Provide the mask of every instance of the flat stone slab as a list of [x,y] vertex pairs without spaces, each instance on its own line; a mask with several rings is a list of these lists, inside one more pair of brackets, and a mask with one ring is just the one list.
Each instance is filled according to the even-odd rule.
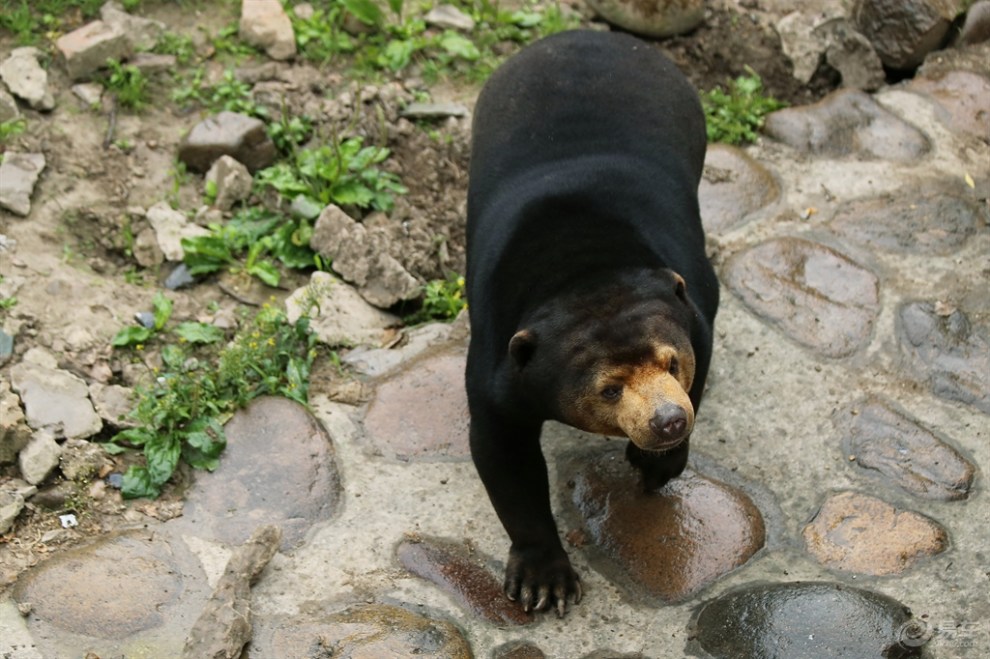
[[975,466],[950,445],[912,418],[883,401],[871,398],[858,401],[836,412],[832,419],[842,435],[842,448],[849,461],[864,469],[877,473],[906,491],[925,499],[944,500],[967,499],[975,474]]
[[41,153],[22,153],[11,151],[2,154],[0,165],[0,206],[18,215],[25,217],[30,213],[31,205],[31,198],[37,181],[46,165],[45,155]]
[[303,406],[289,399],[265,396],[258,398],[234,415],[226,425],[227,448],[221,457],[219,467],[211,474],[198,474],[196,482],[188,492],[183,516],[170,523],[189,529],[190,534],[235,545],[243,544],[258,526],[268,524],[278,525],[283,532],[282,549],[287,550],[300,544],[307,530],[316,522],[329,519],[336,511],[341,494],[341,486],[331,439],[322,426]]
[[264,122],[256,118],[233,112],[223,111],[196,124],[182,140],[179,146],[178,157],[193,171],[205,173],[219,156],[228,155],[245,165],[252,173],[270,165],[275,161],[277,154],[275,145],[267,134]]
[[125,647],[144,647],[148,656],[179,656],[185,628],[189,627],[209,594],[205,576],[196,561],[180,541],[159,530],[145,530],[110,533],[92,544],[60,553],[21,576],[13,591],[14,601],[31,607],[28,626],[39,650],[47,657],[78,656],[82,647],[102,656],[120,656]]
[[295,323],[303,314],[310,317],[309,327],[321,342],[330,346],[358,346],[365,345],[380,346],[385,335],[385,329],[399,325],[401,321],[398,317],[376,308],[363,299],[353,287],[329,273],[318,271],[312,273],[309,283],[293,292],[286,300],[286,310],[289,323]]
[[975,204],[952,193],[949,183],[932,185],[932,189],[917,193],[900,193],[843,202],[830,223],[831,229],[841,236],[863,246],[899,253],[946,255],[955,252],[975,233],[980,223],[980,211]]
[[847,572],[879,576],[900,574],[922,559],[941,553],[948,547],[948,534],[936,521],[911,511],[900,511],[881,499],[854,492],[841,492],[828,498],[814,518],[803,530],[806,549],[819,562],[827,567]]
[[768,241],[732,256],[725,266],[723,281],[758,316],[778,328],[796,342],[828,357],[844,357],[853,354],[870,340],[879,310],[879,282],[874,274],[829,247],[798,238],[781,238]]
[[922,647],[928,639],[922,632],[927,624],[912,619],[910,610],[895,600],[881,594],[837,583],[817,582],[785,583],[750,585],[729,592],[705,604],[689,626],[691,641],[687,648],[700,656],[720,659],[757,658],[803,658],[856,659],[888,657],[905,659],[922,657]]
[[364,428],[371,443],[386,456],[404,460],[420,459],[466,459],[471,454],[468,441],[469,417],[464,381],[465,355],[462,348],[434,353],[413,361],[397,374],[378,385],[364,420]]
[[922,94],[935,102],[938,109],[937,116],[949,129],[958,134],[972,136],[990,143],[990,112],[987,108],[986,98],[990,98],[990,81],[982,75],[966,71],[950,71],[939,77],[915,77],[906,88],[910,91]]
[[533,615],[524,611],[519,604],[508,600],[503,591],[500,580],[482,560],[462,543],[436,538],[413,537],[405,539],[395,550],[399,562],[410,572],[435,584],[468,613],[499,626],[528,624],[534,620]]
[[776,111],[765,118],[764,131],[771,137],[805,153],[833,158],[839,158],[854,155],[860,158],[908,162],[914,161],[928,152],[931,147],[927,136],[918,129],[882,107],[870,95],[858,90],[847,89],[834,92],[815,104]]
[[32,428],[50,428],[60,436],[71,438],[86,438],[99,432],[102,428],[102,421],[96,412],[90,399],[87,385],[82,379],[67,371],[25,361],[11,368],[11,387],[19,394],[25,407],[26,420]]
[[771,173],[740,149],[722,144],[712,144],[707,151],[703,176],[698,193],[702,220],[706,232],[716,234],[724,233],[741,225],[748,215],[776,201],[780,194],[779,186]]
[[316,615],[260,619],[256,621],[254,636],[244,655],[246,659],[269,659],[275,657],[345,657],[356,659],[387,657],[422,657],[426,659],[469,659],[473,656],[469,644],[459,630],[450,622],[428,618],[399,607],[376,604],[357,604],[341,612]]
[[643,492],[638,472],[626,461],[622,450],[610,449],[605,452],[587,452],[567,460],[562,469],[568,484],[573,483],[572,501],[582,517],[591,539],[611,563],[605,571],[617,573],[617,582],[630,590],[667,603],[682,601],[730,571],[744,564],[765,543],[765,527],[761,513],[747,495],[737,488],[704,476],[690,469],[655,492]]
[[932,302],[915,301],[902,304],[897,311],[897,330],[902,354],[907,357],[906,370],[914,377],[918,377],[927,382],[936,396],[968,404],[990,415],[990,330],[985,325],[973,326],[968,317],[962,310]]

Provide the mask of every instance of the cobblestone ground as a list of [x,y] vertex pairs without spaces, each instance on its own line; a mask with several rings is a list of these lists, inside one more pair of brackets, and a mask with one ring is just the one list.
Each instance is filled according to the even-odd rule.
[[[550,424],[544,440],[562,529],[587,596],[564,617],[525,614],[500,597],[498,583],[508,543],[468,459],[463,385],[464,333],[459,326],[421,329],[416,351],[364,351],[351,360],[367,374],[376,396],[367,405],[349,406],[317,394],[310,413],[286,400],[260,399],[229,423],[230,447],[217,473],[197,480],[181,518],[102,539],[28,571],[0,608],[0,657],[174,657],[217,586],[254,614],[248,657],[399,656],[476,657],[902,657],[973,658],[990,656],[990,525],[985,476],[990,467],[990,235],[986,200],[990,193],[990,133],[986,112],[990,81],[978,74],[957,72],[869,94],[840,91],[815,106],[786,109],[771,117],[764,142],[744,150],[711,146],[701,195],[711,252],[724,286],[710,387],[696,427],[690,470],[657,495],[637,493],[618,443]],[[263,523],[282,527],[280,548],[247,595],[248,576],[237,587],[231,554]]]

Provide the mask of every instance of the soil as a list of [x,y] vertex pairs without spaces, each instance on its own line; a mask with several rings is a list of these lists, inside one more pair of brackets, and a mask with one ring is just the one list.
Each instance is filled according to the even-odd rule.
[[[87,108],[70,91],[71,84],[54,62],[48,69],[59,107],[46,115],[22,108],[28,131],[6,144],[6,149],[45,153],[48,165],[35,190],[32,213],[26,220],[0,213],[0,232],[17,247],[0,258],[4,297],[17,296],[18,304],[0,313],[3,329],[15,338],[15,353],[0,369],[4,378],[29,348],[41,346],[57,354],[60,366],[89,381],[131,385],[147,370],[144,364],[129,364],[109,348],[109,338],[138,311],[143,310],[172,267],[150,270],[139,267],[129,252],[127,237],[143,227],[142,210],[166,198],[177,208],[195,215],[203,200],[203,178],[176,170],[175,155],[180,138],[205,112],[198,108],[182,108],[169,98],[177,83],[166,73],[153,78],[153,101],[140,114],[114,110],[106,97],[102,108]],[[347,62],[339,61],[320,67],[304,62],[270,63],[262,54],[237,59],[210,53],[210,37],[236,21],[239,3],[205,0],[188,7],[186,3],[146,3],[141,15],[166,23],[170,32],[189,35],[199,46],[208,81],[218,81],[227,68],[271,67],[254,89],[257,100],[270,102],[271,113],[325,117],[325,99],[340,99],[346,92],[359,99],[349,121],[351,131],[392,149],[395,170],[409,189],[390,216],[368,215],[363,222],[388,229],[392,252],[411,273],[425,281],[464,272],[464,226],[469,148],[469,119],[414,123],[398,117],[400,104],[427,89],[415,65],[393,80],[359,83],[348,78]],[[47,555],[118,527],[181,514],[183,484],[190,475],[181,472],[159,501],[126,502],[100,478],[88,483],[65,482],[57,474],[45,481],[7,534],[0,537],[0,589]],[[779,10],[761,11],[756,2],[712,2],[704,25],[693,33],[657,43],[682,69],[697,88],[707,91],[753,69],[763,78],[766,92],[795,106],[816,100],[835,87],[835,80],[823,73],[806,86],[796,82],[771,25],[783,14]],[[261,289],[259,284],[216,277],[175,292],[175,319],[211,320],[208,304],[227,312],[274,295],[279,300],[307,279],[306,273],[284,277],[281,289]],[[434,102],[455,101],[471,106],[480,86],[458,79],[440,81],[428,89]],[[341,128],[324,119],[315,125],[315,139]],[[16,465],[0,466],[0,482],[20,476]],[[80,525],[62,529],[58,514],[75,513]],[[115,455],[107,469],[117,472],[126,469],[128,457]],[[17,46],[8,34],[0,34],[0,54]],[[505,43],[507,55],[519,46]]]

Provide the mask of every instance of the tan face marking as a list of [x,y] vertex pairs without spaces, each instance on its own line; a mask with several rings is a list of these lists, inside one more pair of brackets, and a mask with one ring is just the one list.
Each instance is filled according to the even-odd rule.
[[575,400],[574,404],[564,408],[574,410],[574,415],[567,422],[585,431],[629,438],[639,447],[649,450],[662,448],[650,428],[650,421],[663,404],[671,403],[682,408],[686,414],[688,434],[693,426],[694,410],[688,394],[694,379],[695,363],[693,352],[689,349],[679,349],[669,344],[660,344],[654,347],[653,359],[634,365],[623,364],[619,365],[602,364],[591,377],[592,385]]

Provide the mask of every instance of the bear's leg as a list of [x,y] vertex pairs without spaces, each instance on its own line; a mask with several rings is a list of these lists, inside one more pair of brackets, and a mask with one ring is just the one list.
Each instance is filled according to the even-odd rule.
[[642,472],[644,489],[649,492],[661,488],[669,481],[681,474],[687,463],[689,448],[689,439],[685,439],[682,443],[670,451],[662,452],[645,451],[630,441],[626,448],[626,456],[630,463]]
[[481,415],[472,410],[470,437],[472,457],[498,516],[510,537],[511,543],[504,585],[505,594],[511,599],[519,601],[525,610],[542,610],[555,604],[559,616],[564,614],[569,597],[576,603],[581,599],[580,581],[561,544],[552,514],[546,465],[539,442],[541,424],[521,426],[506,422],[494,415]]

